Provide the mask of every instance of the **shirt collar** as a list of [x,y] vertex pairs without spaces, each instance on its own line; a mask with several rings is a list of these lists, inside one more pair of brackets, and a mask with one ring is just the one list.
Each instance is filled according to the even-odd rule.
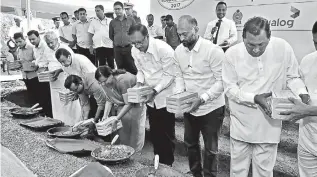
[[35,48],[41,48],[43,47],[43,43],[45,43],[41,40],[40,39],[39,45],[36,47],[35,45]]
[[79,23],[88,23],[89,22],[87,18],[85,22],[83,22],[79,20],[78,19]]
[[[228,19],[225,17],[224,16],[221,20],[222,21],[226,21]],[[220,19],[218,17],[218,22]]]
[[[192,50],[196,52],[198,52],[201,45],[202,40],[200,36],[199,37],[193,49]],[[191,52],[190,51],[186,46],[185,49],[187,52]]]

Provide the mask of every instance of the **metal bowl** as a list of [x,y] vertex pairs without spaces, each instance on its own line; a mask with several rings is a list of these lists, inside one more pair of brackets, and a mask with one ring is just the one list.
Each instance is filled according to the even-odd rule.
[[[30,110],[30,108],[26,108],[20,107],[22,108],[13,108],[9,110],[9,111],[14,118],[26,119],[35,117],[36,116],[39,114],[39,111]],[[24,111],[28,109],[31,111]]]
[[96,149],[91,152],[91,156],[93,157],[100,162],[110,164],[116,164],[123,163],[129,160],[130,158],[135,152],[134,148],[124,145],[113,145],[110,149],[110,145],[105,145],[107,146],[101,147]]
[[[66,126],[62,127],[57,127],[51,128],[48,130],[47,131],[48,135],[52,137],[67,138],[79,138],[80,136],[85,130],[81,130],[74,132],[73,132],[72,127],[69,127]],[[62,133],[68,132],[69,132],[69,131],[73,133],[70,134],[64,134]]]

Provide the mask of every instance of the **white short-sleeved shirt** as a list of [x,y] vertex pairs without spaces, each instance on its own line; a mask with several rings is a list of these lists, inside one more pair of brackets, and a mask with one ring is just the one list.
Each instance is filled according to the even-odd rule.
[[97,17],[95,17],[91,22],[89,27],[88,30],[89,33],[93,34],[93,47],[95,48],[104,47],[109,48],[113,48],[113,42],[109,37],[109,26],[111,19],[106,17],[102,20],[101,20]]

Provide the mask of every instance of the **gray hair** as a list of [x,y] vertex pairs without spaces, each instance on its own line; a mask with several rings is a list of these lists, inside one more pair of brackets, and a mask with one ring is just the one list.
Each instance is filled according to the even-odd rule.
[[55,32],[51,31],[47,32],[46,32],[44,36],[45,41],[59,40],[58,39],[58,37]]

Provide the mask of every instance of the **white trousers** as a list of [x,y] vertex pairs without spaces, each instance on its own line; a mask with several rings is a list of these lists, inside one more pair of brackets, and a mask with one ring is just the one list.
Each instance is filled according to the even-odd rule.
[[241,141],[231,138],[230,140],[231,156],[230,177],[247,177],[249,172],[249,168],[252,160],[252,171],[253,177],[273,177],[273,167],[274,167],[277,155],[277,150],[278,144],[274,143],[260,143],[254,144]]
[[300,177],[317,177],[317,153],[315,152],[310,151],[309,149],[305,147],[305,145],[300,142],[298,145],[298,150],[297,148],[298,154],[298,165]]

